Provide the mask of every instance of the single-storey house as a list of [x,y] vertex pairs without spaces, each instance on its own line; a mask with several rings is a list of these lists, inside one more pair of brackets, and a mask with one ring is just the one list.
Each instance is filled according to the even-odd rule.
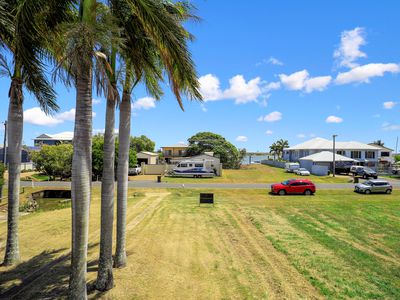
[[150,152],[146,151],[142,151],[138,153],[137,154],[137,161],[140,166],[143,163],[153,165],[158,164],[158,160],[159,154],[157,153]]
[[[323,151],[321,152],[315,153],[308,156],[303,157],[299,159],[300,167],[305,168],[314,174],[319,175],[327,175],[321,173],[327,173],[326,171],[332,172],[333,168],[333,152],[327,151]],[[357,160],[341,155],[335,153],[335,163],[336,169],[348,167],[358,162]]]
[[[358,161],[359,164],[374,168],[377,167],[380,159],[380,154],[382,149],[376,146],[354,141],[344,142],[337,141],[335,144],[335,148],[336,154],[350,158]],[[318,137],[303,143],[284,149],[283,155],[283,159],[292,162],[299,162],[300,159],[307,156],[324,151],[333,151],[333,141]]]
[[72,143],[73,139],[73,132],[61,132],[63,133],[53,134],[42,134],[35,138],[34,141],[34,146],[39,147],[43,145],[57,145],[63,143]]

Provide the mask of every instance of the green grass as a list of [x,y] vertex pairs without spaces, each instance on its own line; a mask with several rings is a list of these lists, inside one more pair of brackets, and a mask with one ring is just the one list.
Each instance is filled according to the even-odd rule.
[[[262,190],[213,190],[216,202],[214,207],[207,205],[197,206],[200,189],[138,190],[129,189],[127,228],[128,267],[114,270],[115,288],[104,294],[91,293],[90,298],[123,299],[286,299],[313,299],[317,298],[338,299],[398,299],[400,294],[400,204],[398,190],[391,195],[364,195],[354,193],[350,190],[320,190],[313,196],[273,196]],[[24,262],[20,267],[12,268],[0,267],[0,290],[15,284],[34,269],[68,253],[70,245],[70,207],[59,207],[55,210],[37,212],[21,217],[20,222],[21,251]],[[68,284],[68,258],[45,273],[34,285],[23,291],[19,298],[37,298],[44,297],[63,298]],[[94,188],[90,216],[88,281],[92,284],[96,277],[100,218],[100,188]],[[4,251],[6,225],[4,221],[0,226],[0,250]]]
[[[286,173],[283,169],[265,165],[253,164],[255,165],[244,165],[241,169],[235,170],[229,170],[223,169],[221,177],[195,179],[193,178],[163,177],[164,182],[179,183],[204,183],[208,182],[221,183],[272,183],[281,182],[288,179],[295,178],[301,177],[293,173]],[[351,178],[347,176],[339,176],[335,177],[329,176],[319,176],[311,175],[304,177],[316,183],[348,183]]]
[[30,176],[37,181],[49,181],[49,179],[50,179],[48,175],[42,174],[34,174]]

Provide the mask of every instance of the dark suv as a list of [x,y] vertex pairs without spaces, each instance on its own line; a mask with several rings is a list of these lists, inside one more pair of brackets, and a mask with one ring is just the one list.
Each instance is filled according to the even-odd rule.
[[356,176],[359,176],[365,179],[372,178],[377,179],[378,175],[377,176],[377,172],[370,168],[363,166],[351,166],[350,171],[350,173]]

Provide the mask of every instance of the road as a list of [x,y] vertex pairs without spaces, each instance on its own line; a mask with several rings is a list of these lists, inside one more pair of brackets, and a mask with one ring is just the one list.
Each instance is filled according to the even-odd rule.
[[[189,183],[182,184],[176,183],[168,183],[164,182],[158,183],[154,181],[129,181],[129,188],[186,188],[193,189],[191,188],[206,189],[269,189],[271,184],[272,183],[259,184],[261,183],[253,184],[245,183],[241,184],[237,183],[195,183],[197,184]],[[336,183],[332,184],[316,184],[317,189],[351,189],[355,186],[351,183]],[[35,182],[34,185],[36,187],[70,187],[70,182],[51,181],[49,182]],[[391,181],[393,187],[397,189],[400,188],[400,181]],[[21,184],[22,187],[31,187],[33,183],[29,182],[22,181]],[[101,182],[93,182],[93,186],[101,187]]]

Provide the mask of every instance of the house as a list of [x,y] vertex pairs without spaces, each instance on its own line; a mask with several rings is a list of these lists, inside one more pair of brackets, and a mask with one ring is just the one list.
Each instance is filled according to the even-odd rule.
[[379,148],[378,159],[379,157],[379,163],[383,165],[388,165],[386,164],[392,165],[390,164],[394,163],[394,158],[392,154],[393,154],[394,150],[377,144],[372,143],[368,144]]
[[142,151],[138,153],[137,154],[137,161],[140,166],[143,163],[147,164],[154,165],[158,164],[158,160],[159,154],[157,153],[150,152],[146,151]]
[[[354,141],[348,142],[335,142],[335,148],[336,154],[357,160],[360,165],[364,165],[370,167],[377,167],[381,158],[382,149],[376,146]],[[324,151],[333,151],[333,141],[318,137],[302,143],[285,149],[284,148],[283,159],[293,162],[298,162],[301,158]]]
[[161,147],[161,150],[165,159],[166,162],[168,163],[172,162],[170,161],[177,158],[182,158],[186,156],[187,152],[187,149],[189,146],[183,143],[177,143],[177,144],[166,146]]
[[35,138],[34,140],[34,144],[37,148],[43,145],[57,145],[63,143],[72,143],[73,139],[73,132],[61,132],[63,133],[53,134],[42,134]]
[[[333,168],[333,152],[329,151],[323,151],[316,153],[303,157],[299,159],[300,167],[305,168],[314,174],[319,175],[326,175],[327,171],[332,172]],[[348,167],[358,162],[357,160],[341,155],[335,153],[335,170],[343,168]]]

